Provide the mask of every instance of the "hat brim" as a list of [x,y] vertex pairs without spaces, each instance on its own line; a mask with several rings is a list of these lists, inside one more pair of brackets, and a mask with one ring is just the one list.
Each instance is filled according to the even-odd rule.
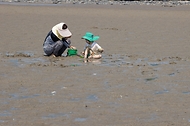
[[68,27],[67,29],[63,29],[63,30],[58,29],[59,34],[63,37],[69,37],[73,34],[69,31]]
[[98,40],[100,37],[99,36],[95,36],[92,38],[87,37],[89,36],[83,36],[82,39],[85,39],[90,41],[91,42]]

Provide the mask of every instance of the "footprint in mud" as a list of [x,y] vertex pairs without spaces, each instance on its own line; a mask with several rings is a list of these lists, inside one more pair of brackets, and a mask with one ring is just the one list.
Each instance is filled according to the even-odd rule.
[[[101,30],[118,30],[118,28],[101,28]],[[92,29],[100,29],[98,27],[94,26],[93,25]]]

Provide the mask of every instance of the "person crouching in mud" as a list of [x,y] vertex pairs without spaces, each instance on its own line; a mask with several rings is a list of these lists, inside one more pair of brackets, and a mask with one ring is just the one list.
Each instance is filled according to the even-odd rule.
[[85,32],[87,33],[81,38],[84,39],[85,39],[86,43],[85,48],[84,46],[84,51],[82,53],[84,56],[84,62],[85,62],[89,61],[86,59],[99,59],[103,56],[101,54],[104,50],[99,44],[95,42],[97,40],[101,37],[97,36],[94,36],[93,33],[89,32]]
[[54,26],[51,30],[47,35],[44,41],[43,46],[44,54],[45,56],[49,56],[53,55],[53,57],[57,57],[62,55],[64,51],[68,48],[77,49],[73,46],[71,46],[71,41],[68,39],[71,38],[72,34],[69,30],[67,25],[63,22],[60,23]]

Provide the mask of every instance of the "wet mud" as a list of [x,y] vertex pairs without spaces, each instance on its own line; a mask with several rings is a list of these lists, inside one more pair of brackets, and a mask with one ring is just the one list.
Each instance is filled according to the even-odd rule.
[[[43,6],[7,5],[0,5],[1,28],[0,33],[1,37],[0,41],[1,45],[0,58],[0,81],[1,85],[0,96],[0,125],[5,126],[100,126],[188,126],[190,123],[190,112],[189,108],[190,102],[189,98],[190,92],[189,84],[190,80],[189,29],[190,18],[188,6],[178,6],[174,7],[126,5],[128,6],[104,5],[63,5]],[[80,52],[83,48],[84,42],[80,37],[88,30],[101,37],[99,43],[105,50],[102,55],[102,59],[96,60],[89,60],[86,64],[79,56],[63,57],[49,57],[43,56],[43,51],[42,46],[44,38],[54,24],[63,20],[67,23],[73,34],[72,39],[73,44]]]
[[[138,104],[141,105],[145,104],[154,97],[162,97],[165,95],[183,95],[188,97],[190,93],[188,85],[183,85],[184,82],[190,82],[188,75],[182,76],[181,73],[185,72],[189,73],[190,66],[189,62],[189,58],[185,57],[163,57],[159,58],[151,57],[143,57],[139,55],[107,54],[103,54],[103,59],[94,60],[90,60],[86,63],[83,62],[83,59],[77,56],[63,57],[48,57],[44,56],[36,57],[33,52],[17,52],[11,53],[1,54],[1,62],[12,67],[19,68],[28,68],[32,70],[38,71],[45,67],[58,68],[62,69],[69,68],[73,69],[76,73],[72,76],[78,76],[77,79],[81,83],[91,83],[90,80],[86,81],[84,79],[85,76],[89,77],[96,78],[96,81],[100,87],[92,86],[94,88],[90,88],[91,92],[76,95],[68,90],[72,90],[73,86],[78,89],[82,89],[83,85],[64,84],[60,84],[53,86],[53,90],[49,90],[49,92],[39,93],[36,92],[28,93],[31,87],[19,87],[18,92],[13,92],[1,91],[1,95],[3,96],[7,95],[8,97],[1,98],[1,104],[8,105],[12,102],[20,101],[24,100],[28,101],[32,100],[37,100],[39,104],[51,104],[51,102],[62,100],[60,99],[60,96],[64,96],[64,103],[68,104],[72,103],[77,104],[82,102],[83,104],[81,109],[91,109],[91,111],[95,111],[101,109],[105,105],[109,108],[109,113],[115,114],[115,109],[118,109],[124,107],[124,105],[129,106],[136,106],[136,102],[131,102],[129,101],[124,103],[120,101],[129,99],[130,95],[135,94],[139,102]],[[86,116],[78,116],[73,117],[76,113],[75,109],[68,112],[49,112],[45,113],[40,116],[40,120],[58,119],[60,118],[73,120],[73,122],[79,123],[91,121],[92,117]],[[139,122],[153,122],[161,119],[161,117],[157,114],[156,114],[159,109],[154,112],[150,113],[145,116],[137,118],[132,115],[128,114],[123,117],[125,119],[130,119],[135,120]],[[4,117],[0,121],[1,124],[8,122],[7,118],[11,118],[15,120],[13,116],[14,111],[20,112],[22,108],[15,107],[11,107],[8,109],[0,112],[0,117]],[[103,70],[94,70],[90,74],[86,75],[77,75],[81,73],[76,70],[77,69],[85,66],[86,67],[97,67],[105,69]],[[112,83],[111,75],[119,74],[119,78],[114,80],[115,83]],[[107,99],[106,101],[105,97],[109,94],[114,100],[114,101]],[[0,78],[9,78],[9,76],[5,74],[1,74]],[[123,89],[131,88],[133,92],[123,90]],[[187,122],[189,122],[190,118],[186,116]],[[104,91],[111,92],[105,95]],[[149,94],[148,98],[142,97]],[[139,89],[138,85],[143,86]],[[153,87],[153,90],[147,87]],[[133,83],[128,83],[127,80],[131,82]],[[103,102],[104,105],[99,104]],[[116,93],[117,90],[121,90]],[[101,80],[100,82],[97,80]],[[154,102],[151,104],[155,104]]]

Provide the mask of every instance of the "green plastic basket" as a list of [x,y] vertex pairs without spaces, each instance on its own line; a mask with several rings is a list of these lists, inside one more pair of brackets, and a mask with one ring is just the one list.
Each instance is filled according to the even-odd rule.
[[75,49],[68,49],[67,52],[67,56],[72,56],[77,55],[77,50]]

